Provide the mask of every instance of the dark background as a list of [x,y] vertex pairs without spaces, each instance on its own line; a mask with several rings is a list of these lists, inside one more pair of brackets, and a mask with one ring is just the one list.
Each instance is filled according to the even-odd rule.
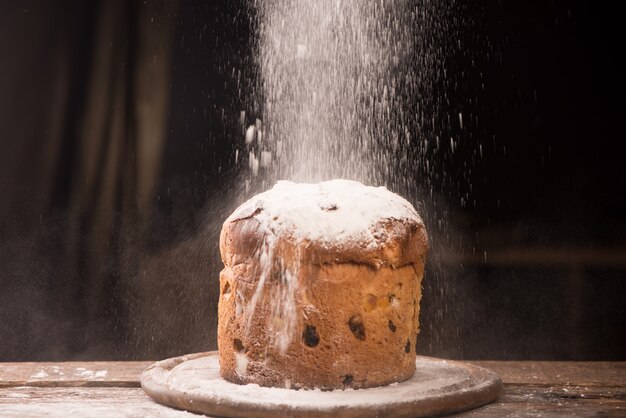
[[[243,1],[187,1],[147,6],[140,2],[65,2],[65,8],[38,1],[0,5],[0,269],[0,361],[29,360],[158,358],[215,348],[217,277],[220,267],[216,238],[222,221],[241,199],[246,166],[234,164],[234,152],[243,142],[240,110],[246,110],[245,126],[263,115],[255,88],[255,12]],[[435,188],[433,200],[425,193],[416,194],[433,241],[425,281],[419,354],[468,359],[531,359],[624,360],[626,349],[626,191],[623,63],[621,57],[619,13],[609,7],[576,2],[493,2],[470,5],[448,3],[432,18],[445,41],[441,64],[451,76],[433,84],[441,99],[431,110],[437,121],[432,133],[458,139],[458,151],[430,155],[434,165],[446,170],[445,179],[434,176],[426,182],[417,166],[413,174],[417,189]],[[139,53],[146,45],[165,61],[164,108],[155,120],[161,131],[161,152],[149,191],[137,204],[144,164],[139,152],[144,124],[134,111],[147,96],[131,73],[143,69]],[[88,194],[81,194],[72,184],[81,177],[80,152],[91,139],[79,125],[94,115],[90,111],[111,114],[103,126],[113,126],[118,110],[123,129],[99,142],[122,144],[115,156],[101,161],[118,161],[114,191],[108,194],[105,174]],[[100,53],[109,49],[110,78],[97,79]],[[105,91],[124,91],[121,102],[93,93],[103,82]],[[156,21],[150,36],[142,42],[142,24]],[[112,202],[105,216],[98,211],[106,194]],[[103,245],[93,244],[104,231],[108,235]],[[66,92],[63,101],[55,101],[56,91]],[[461,112],[465,126],[453,123]]]

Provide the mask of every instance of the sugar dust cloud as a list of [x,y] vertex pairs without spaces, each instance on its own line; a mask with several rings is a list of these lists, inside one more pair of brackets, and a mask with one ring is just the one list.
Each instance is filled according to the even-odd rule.
[[[293,0],[258,2],[254,4],[257,32],[254,58],[258,73],[253,99],[259,116],[254,122],[246,124],[246,110],[241,111],[242,135],[234,156],[237,165],[245,168],[245,187],[240,200],[269,188],[278,180],[284,179],[299,182],[316,182],[336,178],[353,179],[369,185],[383,186],[406,197],[415,205],[427,224],[431,238],[431,248],[425,285],[426,320],[423,329],[428,352],[456,352],[458,345],[455,335],[443,330],[459,329],[461,319],[455,316],[453,306],[462,297],[446,284],[446,276],[457,271],[441,262],[444,252],[460,245],[460,234],[452,233],[448,217],[449,198],[459,198],[465,202],[471,199],[467,180],[450,175],[447,170],[460,146],[460,133],[463,128],[463,114],[449,108],[446,87],[452,77],[448,72],[446,59],[460,47],[454,33],[460,24],[454,5],[410,1],[364,2],[325,0],[310,2]],[[440,191],[451,182],[457,182],[464,196],[443,196]],[[475,161],[465,164],[470,171]]]

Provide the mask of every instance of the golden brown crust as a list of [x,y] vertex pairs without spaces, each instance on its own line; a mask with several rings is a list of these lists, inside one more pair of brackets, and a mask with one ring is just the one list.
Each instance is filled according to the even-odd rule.
[[301,240],[289,235],[274,236],[270,226],[261,224],[255,215],[243,218],[228,219],[224,224],[220,236],[220,249],[223,263],[227,266],[235,265],[254,256],[268,238],[277,241],[276,246],[287,253],[298,253],[300,262],[304,264],[344,263],[350,262],[367,264],[377,268],[383,266],[399,267],[414,263],[422,263],[428,247],[427,233],[423,224],[412,220],[400,220],[384,219],[371,228],[381,245],[372,245],[368,242],[355,241],[340,241],[320,243],[307,239]]
[[[255,383],[263,386],[335,389],[344,387],[363,388],[382,385],[407,379],[415,371],[415,343],[418,330],[419,303],[422,273],[410,265],[397,269],[386,267],[376,270],[366,265],[351,263],[318,266],[313,264],[300,272],[300,291],[297,297],[298,315],[295,337],[284,354],[268,342],[268,322],[272,291],[268,290],[256,311],[249,331],[245,333],[246,319],[237,304],[250,300],[256,288],[248,276],[256,269],[245,262],[233,268],[225,268],[220,277],[221,291],[218,338],[222,377],[236,383]],[[269,288],[281,285],[276,280],[265,283]],[[245,357],[243,370],[236,357]]]
[[[425,228],[418,216],[399,219],[382,217],[363,234],[357,233],[344,238],[330,239],[323,235],[304,236],[285,228],[275,228],[276,217],[264,212],[262,204],[245,206],[225,222],[220,237],[220,250],[225,267],[220,276],[218,339],[221,374],[227,380],[238,383],[255,383],[263,386],[305,388],[338,389],[347,387],[364,388],[383,385],[408,379],[415,372],[415,343],[419,328],[419,303],[428,243]],[[288,344],[282,347],[275,341],[286,333]],[[281,304],[292,304],[292,310],[275,308]],[[285,267],[294,275],[286,278]],[[288,299],[284,297],[287,287],[291,293]]]

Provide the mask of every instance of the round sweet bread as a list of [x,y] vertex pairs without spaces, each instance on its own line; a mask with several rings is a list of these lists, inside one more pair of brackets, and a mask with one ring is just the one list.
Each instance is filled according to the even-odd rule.
[[419,328],[419,305],[428,238],[422,221],[410,202],[382,187],[370,187],[354,181],[333,180],[316,184],[302,184],[280,181],[270,190],[253,197],[237,209],[224,223],[220,238],[220,248],[224,268],[220,275],[218,342],[221,376],[230,381],[276,387],[336,389],[349,387],[364,388],[383,385],[408,379],[415,372],[415,343]]

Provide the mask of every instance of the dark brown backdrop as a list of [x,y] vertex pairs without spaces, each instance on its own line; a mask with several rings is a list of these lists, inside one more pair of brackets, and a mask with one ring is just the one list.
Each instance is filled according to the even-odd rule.
[[[0,4],[0,320],[0,361],[21,360],[156,358],[215,348],[216,278],[220,265],[216,239],[220,224],[242,195],[240,179],[245,170],[234,165],[233,151],[241,144],[240,110],[245,110],[248,124],[264,111],[255,105],[254,12],[245,1],[82,2],[67,0],[62,5],[39,1]],[[416,179],[412,200],[421,201],[433,242],[425,286],[420,353],[460,358],[624,359],[626,273],[626,171],[624,167],[624,69],[620,54],[618,13],[608,7],[583,3],[538,1],[507,4],[495,1],[477,4],[441,2],[441,35],[460,47],[445,51],[448,80],[436,86],[445,102],[436,115],[433,133],[460,138],[458,152],[431,155],[433,162],[445,168],[447,181],[432,180],[436,193],[431,201],[420,166],[407,175]],[[460,112],[464,114],[465,128],[445,122]],[[232,76],[232,68],[242,71],[239,81]],[[440,230],[437,217],[444,217],[446,227]],[[407,108],[420,98],[406,98]],[[481,144],[484,156],[475,158]]]

